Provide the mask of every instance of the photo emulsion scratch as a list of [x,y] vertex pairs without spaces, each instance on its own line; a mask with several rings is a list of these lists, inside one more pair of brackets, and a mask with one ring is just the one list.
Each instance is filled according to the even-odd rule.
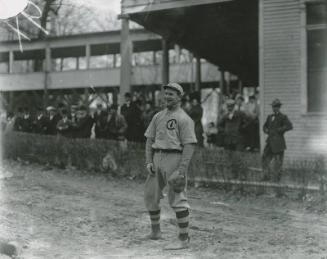
[[[41,17],[42,13],[41,9],[35,4],[33,2],[26,0],[19,0],[9,1],[1,0],[0,3],[1,8],[0,11],[0,23],[2,22],[6,24],[12,30],[17,33],[18,39],[19,41],[20,51],[23,52],[23,48],[21,40],[21,37],[26,38],[24,39],[30,40],[30,39],[27,35],[20,31],[19,24],[20,20],[18,19],[27,19],[31,24],[35,26],[41,30],[46,34],[50,34],[36,22],[32,19],[38,19]],[[28,14],[24,11],[27,7],[28,5],[33,6],[39,14],[36,16]],[[15,17],[15,26],[14,26],[8,22],[8,19],[12,18]]]

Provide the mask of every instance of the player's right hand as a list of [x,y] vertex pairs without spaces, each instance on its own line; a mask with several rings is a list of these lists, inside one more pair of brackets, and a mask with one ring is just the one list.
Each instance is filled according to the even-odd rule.
[[147,172],[148,170],[149,175],[154,176],[155,174],[154,167],[153,163],[148,163],[146,166]]

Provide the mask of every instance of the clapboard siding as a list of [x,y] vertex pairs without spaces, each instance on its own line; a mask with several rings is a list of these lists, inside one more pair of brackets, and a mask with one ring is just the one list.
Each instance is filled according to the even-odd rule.
[[318,115],[303,114],[303,108],[301,102],[301,97],[303,93],[301,80],[303,80],[301,74],[303,69],[301,63],[301,48],[303,44],[301,34],[301,5],[300,0],[262,0],[262,44],[263,48],[262,55],[262,70],[264,93],[264,118],[271,113],[271,108],[270,104],[273,99],[278,98],[284,103],[281,111],[288,115],[294,126],[294,130],[287,133],[286,138],[288,148],[285,155],[289,159],[308,158],[318,154],[322,154],[327,155],[327,123],[327,116],[322,114]]

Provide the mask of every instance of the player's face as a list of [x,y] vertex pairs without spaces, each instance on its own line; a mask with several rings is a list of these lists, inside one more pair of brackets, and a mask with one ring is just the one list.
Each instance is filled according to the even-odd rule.
[[165,97],[166,105],[168,109],[176,107],[179,103],[181,99],[180,95],[175,90],[167,88],[166,90],[165,88]]

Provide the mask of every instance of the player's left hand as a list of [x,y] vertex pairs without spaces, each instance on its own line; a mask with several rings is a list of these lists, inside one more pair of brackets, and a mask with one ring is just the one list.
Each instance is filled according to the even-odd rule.
[[177,171],[173,172],[171,176],[169,177],[168,182],[172,187],[174,191],[174,192],[178,193],[182,192],[185,188],[186,184],[186,181],[185,174],[180,172],[181,171],[175,170]]

